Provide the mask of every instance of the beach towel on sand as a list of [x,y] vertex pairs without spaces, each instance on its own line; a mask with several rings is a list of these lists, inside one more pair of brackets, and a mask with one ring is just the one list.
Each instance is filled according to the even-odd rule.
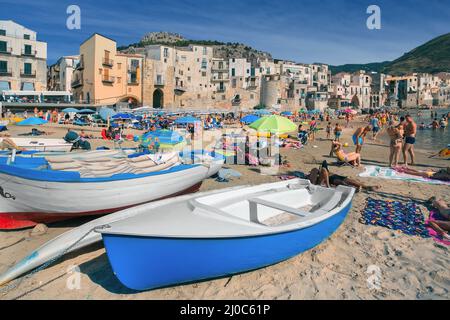
[[[430,227],[428,227],[428,231],[431,237],[437,242],[445,245],[450,246],[450,241],[442,239],[437,233],[437,232]],[[441,217],[439,213],[433,210],[430,211],[430,216],[428,220],[426,221],[427,225],[429,221],[446,220],[442,217]]]
[[399,201],[390,201],[368,198],[365,209],[363,210],[361,222],[365,224],[385,227],[394,230],[399,230],[408,235],[419,236],[423,238],[429,238],[430,236],[426,227],[423,214],[418,206],[413,202],[404,203]]
[[400,173],[390,168],[381,167],[377,166],[366,166],[364,172],[359,175],[359,177],[369,177],[385,179],[398,180],[406,181],[411,182],[418,182],[439,185],[446,185],[450,186],[450,182],[448,182],[424,178],[403,173]]

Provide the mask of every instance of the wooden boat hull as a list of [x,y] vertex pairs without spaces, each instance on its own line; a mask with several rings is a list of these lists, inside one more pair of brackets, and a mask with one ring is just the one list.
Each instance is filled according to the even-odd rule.
[[171,196],[198,190],[201,183],[207,177],[211,167],[200,165],[186,166],[178,170],[171,168],[146,177],[126,180],[98,182],[69,183],[65,182],[32,180],[0,172],[0,229],[7,230],[31,227],[39,223],[48,223],[82,216],[95,215],[100,215],[118,211],[126,208]]
[[106,231],[102,232],[103,241],[114,273],[123,285],[134,290],[146,290],[227,276],[268,266],[290,258],[316,246],[332,235],[343,222],[351,206],[351,202],[334,215],[321,222],[306,228],[287,232],[259,236],[228,238],[206,238],[196,239],[190,238],[150,237],[110,234]]

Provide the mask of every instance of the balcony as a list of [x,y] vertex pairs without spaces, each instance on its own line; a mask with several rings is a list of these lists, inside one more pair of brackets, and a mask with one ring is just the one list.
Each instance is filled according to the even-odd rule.
[[115,77],[106,75],[105,74],[102,78],[102,82],[106,83],[111,84],[115,82]]
[[36,76],[36,72],[35,70],[31,71],[27,70],[21,70],[20,75],[21,77],[26,78],[35,78]]
[[75,70],[83,70],[84,68],[84,61],[82,60],[80,60],[78,64],[75,66]]
[[0,76],[10,77],[12,76],[12,72],[11,69],[0,69]]
[[155,84],[153,85],[161,87],[165,85],[165,81],[161,79],[157,79],[156,81],[155,79]]
[[185,92],[187,91],[186,87],[180,85],[176,85],[174,90],[176,91]]
[[213,72],[224,73],[228,73],[229,71],[229,69],[224,67],[223,68],[217,67],[212,67],[211,71]]
[[140,84],[140,82],[136,79],[130,80],[132,79],[128,80],[127,84],[129,85],[136,86]]
[[223,78],[212,78],[211,81],[214,82],[228,82],[230,79],[227,77]]
[[222,93],[226,91],[226,88],[224,87],[220,88],[219,86],[217,89],[216,87],[216,92],[218,93]]
[[35,50],[31,50],[31,51],[23,49],[22,50],[22,56],[36,57],[35,56],[37,55],[37,51]]
[[11,47],[7,47],[7,48],[4,49],[6,50],[0,49],[0,54],[1,54],[11,55],[12,51],[12,48]]
[[233,99],[232,102],[232,106],[239,106],[241,104],[241,100],[239,99]]
[[102,63],[104,66],[113,67],[114,63],[115,62],[111,59],[107,58],[103,58]]
[[72,88],[76,88],[82,86],[83,86],[83,82],[82,79],[75,79],[75,80],[71,82],[71,86]]

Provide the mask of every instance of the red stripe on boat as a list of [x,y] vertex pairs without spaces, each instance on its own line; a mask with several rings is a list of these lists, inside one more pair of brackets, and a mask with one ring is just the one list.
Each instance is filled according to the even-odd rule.
[[69,213],[56,213],[34,212],[14,212],[10,213],[0,212],[0,230],[14,230],[32,227],[40,223],[49,223],[72,219],[77,217],[90,216],[103,215],[115,212],[136,206],[150,202],[181,195],[197,192],[203,182],[201,182],[191,187],[171,195],[150,201],[132,205],[116,208],[97,210],[93,211]]

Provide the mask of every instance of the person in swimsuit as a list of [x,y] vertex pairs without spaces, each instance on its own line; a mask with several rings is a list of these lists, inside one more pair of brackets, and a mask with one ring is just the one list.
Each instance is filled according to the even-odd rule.
[[337,141],[333,141],[332,144],[332,151],[340,161],[342,161],[348,163],[357,167],[361,166],[361,156],[360,154],[355,152],[349,153],[348,154],[342,149],[342,145],[341,143]]
[[356,130],[352,137],[353,143],[355,144],[356,148],[355,152],[359,154],[361,153],[362,146],[363,146],[366,135],[371,131],[371,126],[367,126],[365,127],[361,127]]
[[312,184],[319,185],[323,185],[329,188],[333,186],[337,187],[338,185],[348,186],[356,188],[356,191],[359,192],[363,190],[370,191],[376,191],[380,189],[380,186],[369,186],[349,177],[335,174],[331,174],[329,170],[327,161],[325,160],[319,168],[319,169],[315,168],[311,170],[311,171],[307,177]]
[[335,141],[340,141],[340,138],[342,134],[342,127],[338,124],[340,123],[337,123],[334,129],[335,139]]
[[389,166],[392,167],[396,167],[398,164],[403,142],[403,134],[404,134],[402,125],[397,125],[399,126],[391,126],[387,128],[387,132],[390,138],[390,147]]
[[445,181],[450,181],[450,167],[445,168],[447,169],[442,169],[438,171],[434,171],[430,169],[429,169],[425,171],[421,171],[413,169],[406,167],[395,167],[397,168],[393,168],[398,172],[407,174],[421,177],[434,180]]
[[405,118],[406,124],[404,128],[405,128],[405,143],[402,150],[403,154],[404,164],[408,166],[407,159],[407,153],[409,153],[411,160],[410,166],[415,164],[415,162],[414,145],[416,141],[417,126],[413,119],[412,119],[411,115],[407,115]]
[[370,122],[370,123],[372,127],[373,134],[372,137],[373,140],[376,141],[377,136],[380,131],[380,120],[376,117],[378,116],[373,116],[373,117]]
[[439,200],[435,197],[433,197],[428,200],[428,202],[433,208],[437,209],[441,217],[445,219],[445,220],[430,221],[428,224],[433,229],[443,238],[450,241],[450,234],[449,236],[450,228],[450,209],[448,205],[443,200]]

